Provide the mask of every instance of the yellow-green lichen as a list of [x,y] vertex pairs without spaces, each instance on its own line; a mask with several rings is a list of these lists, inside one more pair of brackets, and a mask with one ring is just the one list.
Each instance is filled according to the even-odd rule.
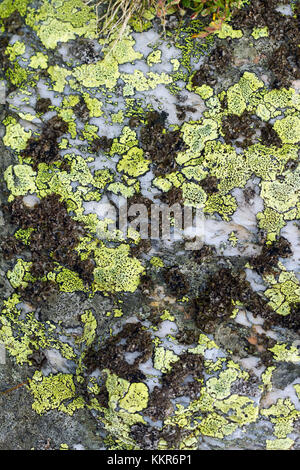
[[240,38],[244,35],[243,34],[241,30],[234,30],[228,23],[224,22],[223,22],[222,26],[218,31],[217,29],[215,33],[220,39],[224,39],[228,37],[229,37],[233,39]]
[[264,37],[268,37],[269,35],[269,30],[267,26],[264,27],[256,28],[257,27],[253,28],[253,29],[252,33],[251,33],[255,40],[256,39],[262,38]]
[[184,183],[182,186],[182,193],[185,205],[191,206],[199,208],[203,208],[207,197],[205,192],[202,187],[198,185],[195,183]]
[[161,63],[161,50],[158,49],[150,53],[147,57],[147,63],[149,67],[153,66],[154,64]]
[[48,49],[54,49],[59,42],[66,42],[79,36],[87,37],[91,39],[96,37],[96,17],[94,9],[81,0],[55,0],[51,2],[44,0],[42,5],[39,9],[30,8],[26,18],[26,23],[33,28],[45,47]]
[[[32,407],[38,414],[42,414],[50,410],[55,409],[66,413],[72,415],[76,410],[84,407],[84,402],[81,397],[77,398],[76,397],[75,387],[72,374],[64,374],[60,373],[56,375],[52,375],[45,377],[40,371],[36,371],[33,376],[29,381],[29,389],[33,396],[34,400]],[[72,403],[68,403],[71,399]]]
[[147,407],[148,400],[149,394],[147,386],[143,383],[131,383],[126,394],[119,402],[119,406],[130,413],[135,413],[142,410]]
[[58,340],[55,335],[56,331],[56,327],[49,322],[43,323],[39,322],[35,317],[35,312],[31,311],[26,314],[26,318],[24,321],[23,312],[17,307],[21,300],[17,294],[13,294],[10,298],[4,301],[0,317],[0,341],[6,348],[13,357],[15,357],[17,363],[21,364],[25,362],[31,363],[29,356],[35,351],[41,349],[53,348],[58,349],[65,358],[70,359],[75,357],[71,346]]
[[3,138],[3,141],[6,146],[10,147],[14,150],[19,151],[25,149],[28,140],[31,136],[31,130],[27,131],[13,118],[8,118],[4,123],[6,126],[6,132]]
[[292,446],[294,444],[294,440],[293,440],[290,438],[284,438],[282,439],[278,439],[266,440],[266,449],[269,450],[289,450]]
[[17,41],[12,44],[9,44],[5,51],[5,54],[9,56],[8,57],[10,61],[14,61],[17,57],[22,56],[25,52],[26,47],[24,43],[19,41]]
[[164,73],[158,74],[153,72],[149,72],[145,74],[141,71],[136,69],[132,74],[124,73],[121,74],[121,77],[125,84],[123,91],[123,96],[129,96],[133,95],[137,91],[146,91],[150,89],[155,89],[158,85],[163,84],[168,84],[172,82],[172,78],[168,74]]
[[26,13],[27,5],[29,4],[30,0],[3,0],[0,5],[0,18],[7,18],[13,13],[17,10],[20,14],[20,15],[24,15]]
[[57,65],[53,65],[55,66],[50,66],[47,70],[50,76],[52,85],[53,86],[53,90],[59,92],[63,92],[64,88],[67,83],[67,77],[71,75],[71,73],[68,69],[61,67]]
[[278,314],[285,316],[290,314],[291,310],[291,306],[296,304],[300,302],[300,287],[298,279],[294,273],[287,271],[284,268],[279,275],[278,279],[273,275],[269,275],[266,280],[272,286],[264,292],[265,296],[269,299],[269,304],[276,312]]
[[282,119],[277,119],[273,127],[278,134],[283,143],[288,143],[295,144],[300,142],[300,117],[292,115],[294,116],[288,116]]
[[18,229],[14,235],[17,240],[21,240],[25,245],[29,245],[30,243],[30,237],[32,233],[35,229],[30,227],[27,229]]
[[37,52],[35,55],[31,56],[29,66],[35,69],[41,68],[42,69],[47,69],[48,65],[48,56],[40,52]]
[[181,129],[183,134],[183,140],[189,148],[185,151],[179,153],[176,159],[179,164],[184,164],[190,160],[199,156],[199,154],[203,149],[207,141],[215,140],[218,136],[218,124],[214,120],[210,119],[205,119],[197,122],[191,123],[184,123]]
[[276,361],[289,362],[293,362],[297,363],[300,362],[300,356],[299,351],[296,346],[291,345],[289,348],[287,344],[282,343],[278,343],[276,344],[272,348],[268,349],[273,353],[275,362]]
[[173,353],[173,351],[166,349],[162,347],[157,347],[155,348],[154,357],[154,367],[164,373],[170,372],[172,368],[172,364],[180,360],[180,357]]
[[218,349],[218,347],[216,343],[205,335],[204,334],[200,334],[198,341],[198,345],[194,348],[189,349],[188,352],[196,354],[199,354],[204,355],[205,351],[209,350],[210,349]]
[[120,172],[124,171],[126,173],[130,176],[135,177],[140,176],[148,171],[150,163],[150,161],[145,159],[143,156],[144,153],[143,150],[137,147],[134,147],[129,150],[127,154],[122,157],[118,164],[117,168]]
[[118,69],[118,62],[111,58],[107,58],[92,64],[86,64],[76,67],[73,71],[73,75],[78,81],[82,85],[88,88],[98,88],[104,85],[107,89],[113,89],[115,86],[120,75]]
[[135,258],[130,257],[129,254],[130,249],[129,245],[122,244],[114,248],[108,248],[103,244],[101,244],[94,254],[96,263],[96,267],[94,270],[94,289],[107,292],[119,292],[123,291],[134,292],[138,286],[140,276],[144,269],[140,262]]
[[165,267],[164,266],[164,264],[160,257],[155,256],[150,259],[150,261],[151,265],[157,268]]
[[289,433],[293,433],[294,421],[298,420],[300,415],[300,411],[296,410],[294,405],[289,398],[283,399],[279,398],[276,403],[267,408],[260,410],[262,416],[269,418],[274,425],[274,435],[279,439],[286,439]]
[[23,196],[29,193],[35,193],[37,189],[35,181],[36,173],[31,166],[27,165],[11,165],[4,171],[4,179],[6,183],[7,187],[10,192],[9,201],[11,201],[17,196]]
[[96,335],[97,321],[93,314],[91,310],[87,310],[86,312],[81,315],[81,321],[83,322],[84,326],[83,334],[77,342],[77,343],[81,343],[84,342],[88,348],[94,341]]
[[32,262],[27,262],[20,258],[19,258],[16,263],[13,269],[7,271],[7,277],[11,284],[13,288],[17,288],[20,287],[24,288],[26,287],[28,283],[26,281],[26,273],[28,273],[29,272],[32,265]]

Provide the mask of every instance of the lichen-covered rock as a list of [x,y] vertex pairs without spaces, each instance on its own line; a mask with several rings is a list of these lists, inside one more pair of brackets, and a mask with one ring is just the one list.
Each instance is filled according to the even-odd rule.
[[[204,25],[200,19],[178,18],[175,35],[173,20],[166,18],[165,37],[150,11],[141,22],[132,19],[121,39],[100,37],[94,7],[81,0],[3,0],[0,6],[1,63],[0,93],[2,174],[0,185],[1,292],[0,315],[0,382],[1,416],[0,445],[1,449],[248,449],[299,449],[299,329],[299,252],[300,177],[299,170],[300,114],[299,77],[299,9],[293,1],[283,14],[274,0],[245,2],[220,29],[204,40],[198,37]],[[200,222],[194,231],[191,214],[198,215]]]

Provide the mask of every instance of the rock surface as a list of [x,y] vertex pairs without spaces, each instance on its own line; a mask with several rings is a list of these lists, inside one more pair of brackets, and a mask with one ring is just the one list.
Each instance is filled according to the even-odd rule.
[[[299,449],[300,386],[299,321],[300,108],[299,83],[300,12],[298,3],[255,0],[234,12],[229,23],[207,39],[192,38],[203,29],[202,21],[167,17],[165,37],[160,23],[150,11],[142,20],[133,20],[121,40],[99,36],[94,8],[79,0],[3,0],[0,6],[1,49],[0,104],[1,125],[0,236],[1,307],[0,320],[0,449]],[[165,208],[165,218],[159,221],[158,211]],[[192,211],[197,217],[196,229],[191,222]]]

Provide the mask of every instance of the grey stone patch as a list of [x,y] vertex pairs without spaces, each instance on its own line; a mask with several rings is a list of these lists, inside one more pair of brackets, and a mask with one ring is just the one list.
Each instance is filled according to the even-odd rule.
[[272,382],[276,388],[283,390],[287,386],[292,383],[295,379],[299,378],[300,374],[300,366],[299,364],[287,363],[281,363],[274,371],[272,375]]

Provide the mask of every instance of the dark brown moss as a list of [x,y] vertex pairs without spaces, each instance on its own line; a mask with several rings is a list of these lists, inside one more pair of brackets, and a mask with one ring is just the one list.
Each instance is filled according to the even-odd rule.
[[155,421],[164,419],[175,410],[170,399],[181,397],[179,396],[188,396],[192,399],[195,399],[199,393],[199,384],[198,380],[201,380],[203,376],[203,360],[201,356],[190,353],[185,353],[181,355],[179,360],[173,364],[171,371],[163,375],[161,382],[161,387],[156,386],[150,395],[147,409],[143,412]]
[[[141,205],[147,209],[147,213],[148,221],[152,220],[151,219],[151,207],[153,203],[150,199],[145,197],[140,194],[136,194],[127,200],[129,209],[134,205]],[[133,255],[138,257],[144,253],[148,253],[150,250],[152,245],[150,239],[142,239],[138,244],[131,247],[131,251]],[[141,215],[139,211],[137,211],[134,216],[128,216],[128,222],[130,223],[132,222]],[[150,233],[150,224],[148,224],[148,236]],[[141,227],[138,229],[141,230]]]
[[249,204],[254,198],[256,195],[256,193],[254,189],[255,188],[249,187],[243,190],[244,197],[246,202],[247,203]]
[[244,111],[241,116],[233,115],[225,116],[222,120],[222,128],[224,135],[224,139],[226,143],[231,145],[234,144],[242,148],[246,148],[260,141],[263,144],[267,146],[272,146],[281,147],[282,142],[275,130],[273,129],[272,125],[261,120],[257,117],[246,111]]
[[22,28],[24,24],[21,16],[20,14],[16,9],[8,18],[4,18],[3,21],[4,28],[6,33],[10,35],[16,35],[14,34],[23,35]]
[[1,80],[3,79],[7,80],[7,92],[8,94],[13,91],[17,88],[16,85],[14,85],[8,80],[7,79],[9,72],[10,63],[9,58],[7,54],[5,54],[6,49],[9,44],[9,39],[11,38],[7,35],[5,36],[1,35],[0,38],[0,54],[1,58],[0,65],[0,76]]
[[148,123],[141,129],[140,141],[146,157],[152,160],[155,166],[154,172],[159,175],[167,173],[176,168],[176,164],[175,159],[179,151],[183,150],[184,146],[180,131],[165,132],[164,125],[167,116],[164,112],[160,114],[154,111],[147,114],[146,118]]
[[[105,347],[98,349],[90,349],[85,359],[85,364],[90,375],[97,367],[101,370],[108,369],[120,377],[133,382],[139,381],[145,379],[145,375],[139,370],[139,364],[143,363],[151,357],[153,349],[153,345],[150,333],[146,331],[141,323],[129,323],[125,324],[121,332],[105,341]],[[132,364],[128,363],[125,358],[126,354],[135,352],[139,353]]]
[[270,329],[274,327],[274,326],[288,329],[293,331],[299,334],[300,332],[300,304],[298,303],[292,305],[290,314],[284,316],[272,311],[271,314],[269,311],[264,313],[262,315],[265,320],[265,327]]
[[[281,44],[272,54],[269,59],[268,64],[268,69],[272,71],[274,76],[272,84],[273,88],[289,87],[292,81],[300,78],[300,50],[298,44],[290,42],[286,44]],[[300,34],[299,39],[300,41]]]
[[291,19],[284,16],[279,12],[275,10],[278,4],[278,0],[253,0],[247,5],[241,9],[234,11],[232,16],[231,23],[233,27],[239,29],[243,28],[250,29],[268,26],[270,34],[274,37],[274,39],[280,40],[284,39],[284,30],[290,30]]
[[138,258],[145,253],[148,253],[151,249],[152,245],[150,240],[146,239],[148,240],[141,240],[137,245],[133,245],[131,248],[131,252],[133,257],[138,257]]
[[271,313],[272,311],[267,305],[266,301],[255,292],[252,291],[250,284],[245,278],[245,273],[240,271],[234,272],[227,268],[221,268],[218,272],[209,277],[204,290],[194,301],[194,313],[196,324],[201,330],[207,333],[212,333],[218,324],[228,320],[231,316],[235,307],[234,301],[239,301],[255,316],[259,315],[267,311]]
[[47,361],[47,359],[43,351],[36,351],[27,357],[35,367],[39,368],[42,368],[43,366]]
[[186,113],[190,112],[192,113],[196,112],[196,108],[192,107],[193,106],[177,104],[176,107],[176,114],[178,119],[182,121],[184,121],[186,118]]
[[186,352],[181,355],[179,360],[173,364],[171,371],[164,375],[163,380],[163,385],[168,389],[170,398],[175,398],[186,395],[193,399],[196,397],[199,392],[199,381],[203,376],[203,358],[199,355]]
[[173,294],[177,296],[181,296],[186,294],[189,290],[189,286],[184,275],[183,275],[177,267],[172,267],[165,270],[165,271],[163,275],[165,281],[167,285],[169,291]]
[[80,99],[77,105],[75,105],[73,109],[76,116],[83,121],[85,121],[89,119],[89,117],[90,113],[85,101],[84,100],[81,96]]
[[225,67],[228,67],[232,60],[232,53],[230,47],[230,39],[226,46],[224,45],[217,45],[213,50],[209,56],[209,64],[213,66],[216,70],[219,73],[223,71]]
[[[153,203],[154,202],[150,199],[140,194],[134,194],[133,196],[127,199],[129,209],[131,206],[140,204],[147,208],[148,219],[150,219],[151,215],[151,207]],[[134,216],[129,216],[128,219],[129,222],[133,221],[136,217],[136,215]]]
[[166,204],[170,207],[174,204],[181,204],[183,207],[182,191],[180,188],[172,187],[169,191],[162,193],[159,197],[162,202]]
[[216,251],[215,247],[207,245],[203,245],[200,250],[195,250],[192,252],[194,260],[198,263],[201,264],[210,260],[214,257],[216,257]]
[[193,76],[192,81],[192,85],[195,87],[199,87],[205,84],[213,87],[217,82],[216,76],[223,73],[224,69],[230,65],[232,61],[232,53],[229,46],[217,45],[210,54],[207,58],[207,60]]
[[143,293],[147,293],[151,292],[154,288],[154,284],[155,285],[152,278],[147,274],[141,276],[140,281],[139,287]]
[[138,127],[141,123],[141,117],[139,116],[132,116],[129,120],[129,127],[132,129]]
[[160,430],[150,427],[143,423],[139,423],[132,426],[131,428],[130,435],[139,446],[144,450],[150,450],[157,449],[158,444],[161,438],[162,438]]
[[210,65],[206,63],[206,64],[202,65],[200,69],[193,75],[192,81],[192,85],[195,87],[200,87],[204,84],[205,84],[212,87],[216,85],[217,81],[213,67],[210,67]]
[[36,112],[40,114],[45,114],[49,109],[49,108],[52,104],[51,100],[48,98],[41,98],[37,100],[36,107]]
[[34,282],[29,282],[27,288],[20,290],[20,294],[22,299],[23,299],[32,305],[37,306],[49,300],[53,294],[58,293],[58,288],[56,283],[52,281],[47,281],[37,280]]
[[[42,199],[38,205],[33,208],[29,208],[24,205],[22,197],[16,198],[10,206],[6,206],[6,210],[9,214],[11,223],[23,229],[33,228],[30,239],[30,246],[23,246],[23,250],[30,251],[32,264],[31,273],[34,277],[41,278],[54,269],[57,263],[65,267],[78,273],[81,278],[88,283],[92,282],[93,278],[94,262],[91,260],[82,261],[75,250],[84,231],[80,224],[73,220],[68,213],[65,203],[61,202],[58,195],[53,194]],[[56,285],[55,283],[45,282],[37,280],[33,283],[29,283],[28,287],[22,292],[23,297],[31,301],[35,300],[37,303],[46,299],[48,295],[53,291]],[[21,250],[20,242],[8,244],[4,247],[5,256],[11,256],[14,254],[20,254]]]
[[162,429],[158,429],[154,427],[150,427],[144,424],[140,423],[132,426],[130,434],[135,441],[142,449],[147,450],[157,450],[159,441],[163,440],[167,442],[170,449],[178,449],[184,437],[189,435],[190,431],[186,430],[178,425],[173,426],[165,425]]
[[200,332],[197,328],[191,329],[184,328],[179,331],[176,336],[176,339],[179,343],[187,345],[197,344],[198,342]]
[[207,176],[207,177],[200,181],[199,185],[202,187],[207,194],[213,194],[217,192],[218,192],[218,187],[219,179],[214,176]]
[[113,141],[113,139],[109,138],[105,137],[107,136],[103,136],[93,140],[90,147],[92,152],[97,153],[101,151],[103,151],[107,153],[110,151]]
[[1,246],[1,251],[3,258],[7,260],[10,259],[16,255],[17,255],[21,254],[24,250],[24,244],[13,236],[8,236],[2,241]]
[[275,340],[267,336],[267,335],[263,333],[261,334],[255,334],[255,340],[256,338],[255,344],[248,344],[248,351],[250,355],[258,356],[262,364],[266,367],[268,367],[274,364],[273,352],[269,350],[275,346],[276,342]]
[[266,66],[273,72],[272,87],[277,88],[285,86],[289,87],[292,81],[300,78],[300,53],[298,45],[300,42],[300,18],[299,7],[297,7],[295,17],[284,15],[274,9],[279,3],[275,0],[253,0],[241,10],[237,10],[233,15],[231,22],[234,28],[243,29],[252,29],[255,27],[268,27],[270,36],[276,44],[276,48],[270,51]]
[[280,237],[280,238],[270,245],[264,245],[260,255],[250,259],[250,264],[255,270],[258,274],[264,274],[268,272],[272,272],[273,268],[278,264],[279,258],[286,258],[291,256],[292,252],[290,244],[284,237]]
[[26,148],[21,153],[22,157],[28,157],[33,159],[33,167],[36,169],[39,163],[45,163],[50,164],[60,159],[58,143],[58,138],[68,131],[68,125],[60,118],[55,116],[49,120],[44,127],[40,136],[36,137],[32,137],[28,140]]

